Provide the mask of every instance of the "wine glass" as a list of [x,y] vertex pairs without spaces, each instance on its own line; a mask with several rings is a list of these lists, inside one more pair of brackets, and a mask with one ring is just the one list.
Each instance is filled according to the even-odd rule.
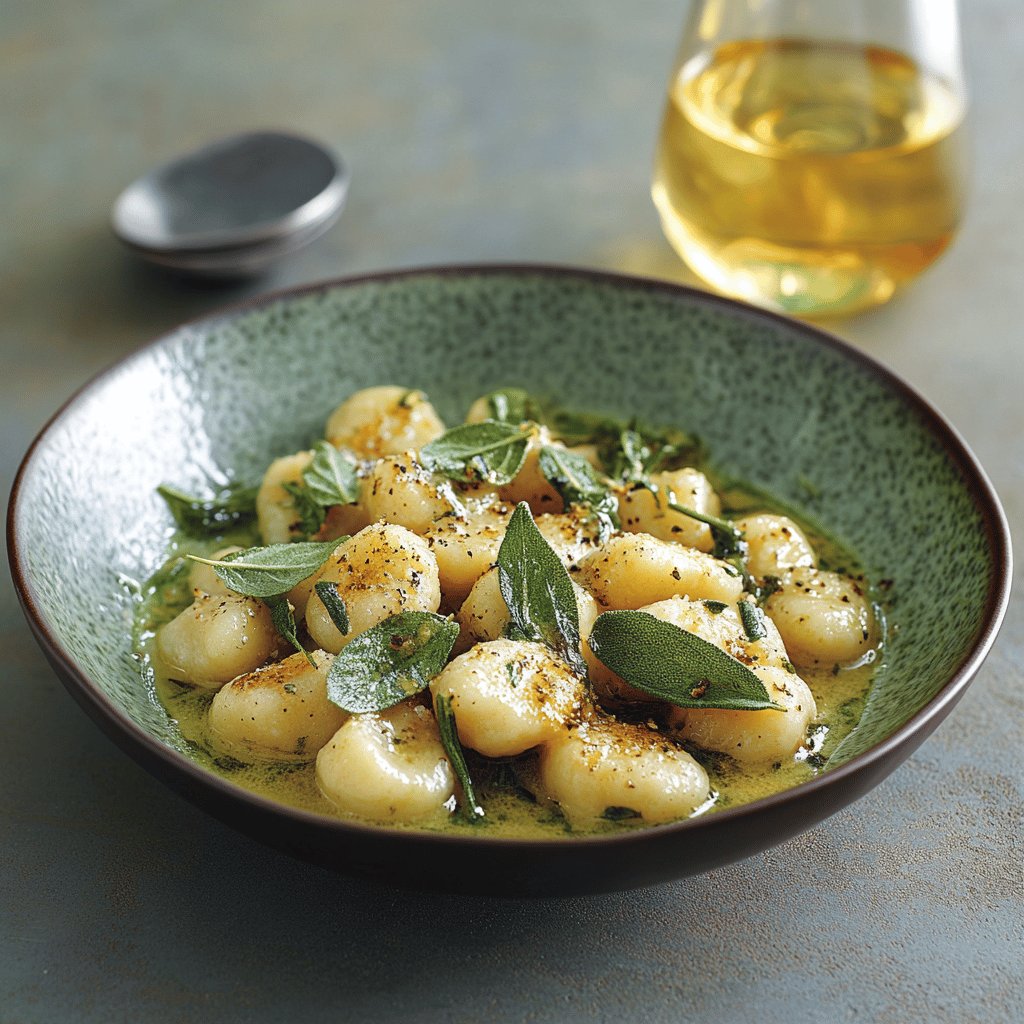
[[779,311],[811,316],[842,315],[882,303],[934,261],[948,247],[961,217],[967,176],[963,121],[966,103],[956,0],[853,0],[824,3],[817,0],[697,0],[672,74],[651,191],[668,240],[689,266],[715,289]]

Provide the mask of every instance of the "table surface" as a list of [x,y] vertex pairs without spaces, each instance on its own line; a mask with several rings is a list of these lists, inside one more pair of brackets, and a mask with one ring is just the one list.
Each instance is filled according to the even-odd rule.
[[[1020,1020],[1022,973],[1021,767],[1024,624],[1021,579],[996,648],[956,711],[915,756],[868,796],[804,836],[730,868],[650,890],[584,899],[519,902],[418,895],[335,876],[254,844],[172,795],[111,745],[68,698],[33,643],[7,580],[0,585],[0,647],[7,661],[0,732],[0,1022],[341,1020],[500,1021],[624,1020],[994,1022]],[[647,184],[665,82],[686,2],[413,0],[270,2],[8,0],[0,29],[0,178],[5,228],[0,237],[0,482],[7,493],[22,452],[56,406],[92,374],[176,323],[255,291],[376,268],[478,260],[563,262],[687,279],[660,235]],[[961,235],[943,260],[890,306],[834,326],[836,331],[910,380],[950,417],[990,472],[1021,546],[1024,467],[1022,376],[1024,141],[1016,111],[1024,29],[1015,0],[964,0],[975,162],[973,196]],[[354,182],[342,222],[270,279],[235,288],[183,284],[134,264],[110,237],[106,216],[117,191],[154,163],[220,134],[256,126],[288,126],[335,143],[351,161]]]

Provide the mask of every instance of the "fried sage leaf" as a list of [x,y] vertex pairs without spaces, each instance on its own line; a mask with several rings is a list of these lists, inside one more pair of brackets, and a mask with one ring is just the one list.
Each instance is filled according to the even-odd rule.
[[456,721],[449,697],[440,693],[435,700],[435,711],[442,743],[462,792],[461,806],[464,815],[471,820],[478,820],[484,817],[485,813],[476,796],[475,789],[458,736]]
[[706,513],[702,513],[692,508],[680,504],[670,499],[667,506],[672,510],[709,526],[714,544],[714,557],[724,559],[747,555],[744,533],[731,522],[721,517]]
[[595,444],[603,466],[612,478],[627,481],[640,479],[656,471],[680,468],[700,462],[704,456],[703,446],[699,439],[675,428],[658,427],[608,416],[573,412],[558,408],[548,408],[542,418],[554,435],[569,446],[586,443]]
[[580,652],[580,632],[578,610],[573,583],[561,560],[546,541],[534,522],[528,505],[523,501],[516,508],[511,517],[497,557],[500,589],[510,615],[511,635],[523,639],[543,642],[562,656],[576,672],[586,676],[586,667]]
[[587,508],[598,524],[598,540],[602,541],[620,527],[617,498],[583,455],[553,446],[543,446],[539,454],[538,464],[542,473],[559,494],[567,508],[574,504]]
[[340,594],[337,582],[321,580],[314,585],[314,590],[324,605],[332,622],[342,635],[347,634],[351,628],[346,606]]
[[427,469],[461,482],[483,481],[495,485],[504,485],[514,478],[524,464],[530,433],[517,424],[487,420],[482,422],[457,426],[420,449],[420,460]]
[[244,525],[254,520],[256,516],[255,500],[257,491],[256,487],[235,487],[225,488],[208,497],[192,496],[166,483],[157,487],[157,493],[164,499],[179,529],[193,536],[217,535],[231,528]]
[[281,487],[291,498],[291,503],[297,518],[293,527],[296,537],[308,540],[316,535],[326,520],[326,508],[314,498],[304,483],[300,482],[282,482]]
[[298,638],[297,629],[293,611],[286,597],[282,595],[263,599],[265,604],[270,608],[272,621],[277,633],[298,651],[303,654],[313,668],[317,668],[316,662]]
[[740,617],[747,639],[753,642],[764,638],[767,634],[765,622],[765,614],[760,606],[745,599],[741,599],[738,603],[738,609]]
[[189,554],[190,559],[214,567],[215,574],[231,589],[243,595],[259,598],[268,598],[284,594],[318,570],[344,538],[338,538],[323,542],[303,542],[254,547],[230,554],[221,559],[211,559]]
[[424,690],[445,665],[459,633],[459,624],[434,613],[415,611],[399,613],[359,634],[346,644],[332,662],[327,681],[327,695],[334,704],[351,713],[383,711]]
[[486,396],[489,418],[495,421],[509,423],[517,425],[528,420],[538,420],[540,416],[536,403],[524,389],[511,387],[494,391]]
[[348,456],[325,440],[316,443],[312,460],[302,475],[303,483],[311,497],[319,504],[325,508],[337,505],[352,504],[358,500],[360,488],[355,464]]
[[305,537],[311,537],[317,533],[327,519],[327,510],[334,506],[352,504],[358,500],[360,491],[359,480],[355,464],[350,457],[326,441],[322,440],[315,444],[313,458],[305,469],[299,482],[286,482],[281,485],[290,496],[298,517],[299,528]]
[[714,645],[696,635],[641,611],[608,611],[597,618],[589,639],[590,647],[603,663],[629,683],[644,692],[683,708],[715,708],[735,710],[784,709],[770,700],[762,680],[743,664]]

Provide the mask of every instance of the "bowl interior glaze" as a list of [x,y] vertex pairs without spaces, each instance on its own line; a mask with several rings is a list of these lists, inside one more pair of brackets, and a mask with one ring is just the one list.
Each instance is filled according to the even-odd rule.
[[[814,329],[689,289],[598,274],[546,268],[453,268],[338,282],[275,298],[183,327],[123,362],[85,388],[48,426],[28,456],[16,487],[11,524],[15,579],[54,661],[73,667],[79,686],[93,687],[123,717],[185,759],[189,750],[168,715],[142,684],[131,646],[132,603],[124,581],[146,579],[164,560],[171,519],[154,489],[164,480],[199,489],[226,478],[257,481],[270,458],[303,447],[320,434],[327,412],[355,388],[397,382],[426,390],[447,422],[458,422],[475,395],[511,383],[581,408],[679,425],[704,437],[716,470],[762,487],[827,528],[858,554],[871,579],[888,581],[886,611],[894,630],[862,721],[836,752],[829,768],[845,764],[895,734],[957,677],[976,667],[994,633],[1005,598],[1008,550],[1002,515],[984,476],[949,428],[921,399],[876,364]],[[700,820],[667,829],[700,827]]]

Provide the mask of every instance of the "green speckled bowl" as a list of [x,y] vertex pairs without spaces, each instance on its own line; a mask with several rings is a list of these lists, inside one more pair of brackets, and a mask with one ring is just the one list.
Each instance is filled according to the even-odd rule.
[[[400,881],[480,892],[569,894],[632,887],[700,871],[743,857],[804,830],[865,792],[904,760],[953,707],[989,650],[1009,597],[1010,555],[1006,522],[986,476],[952,429],[923,399],[879,365],[812,327],[682,287],[583,271],[538,267],[464,267],[381,275],[331,283],[272,297],[183,327],[122,362],[83,389],[46,427],[27,454],[14,487],[8,525],[13,575],[29,620],[52,665],[81,704],[120,745],[172,787],[248,833],[320,863]],[[249,793],[197,766],[166,713],[142,684],[131,650],[131,610],[119,578],[144,579],[163,561],[170,516],[153,489],[165,479],[199,487],[211,476],[259,477],[270,456],[297,449],[321,429],[326,413],[352,390],[386,381],[425,389],[448,421],[459,420],[473,396],[511,382],[583,408],[679,424],[704,436],[717,469],[764,487],[828,527],[861,557],[871,578],[890,580],[888,660],[860,722],[818,779],[755,803],[677,824],[614,836],[540,842],[410,833],[348,823],[292,810]]]

